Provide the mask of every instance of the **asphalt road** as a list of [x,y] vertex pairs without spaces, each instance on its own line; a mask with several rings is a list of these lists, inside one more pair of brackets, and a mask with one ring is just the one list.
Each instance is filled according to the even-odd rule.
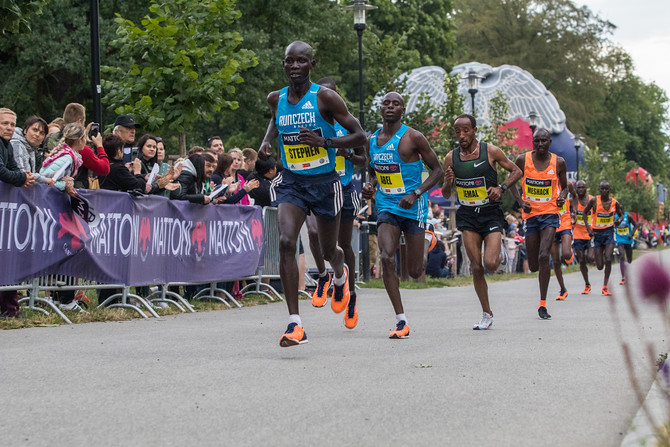
[[[632,317],[619,286],[613,286],[619,317],[614,319],[607,298],[600,295],[601,272],[592,271],[592,295],[580,296],[583,284],[578,273],[565,276],[570,294],[565,302],[552,301],[558,289],[552,277],[548,308],[554,319],[545,322],[537,318],[538,287],[536,277],[489,284],[495,321],[492,331],[472,331],[481,313],[472,287],[402,291],[411,333],[407,340],[388,340],[396,319],[384,290],[359,291],[359,327],[348,331],[329,307],[314,309],[308,301],[301,301],[302,318],[310,341],[307,345],[280,349],[278,342],[288,320],[284,303],[246,308],[166,317],[164,321],[144,320],[0,331],[0,429],[2,446],[182,446],[387,445],[619,446],[639,406],[625,367],[617,326],[630,346],[644,395],[652,384],[642,340],[654,340],[653,357],[669,349],[660,314],[655,307],[643,305],[640,324]],[[611,278],[618,285],[618,265]],[[664,260],[670,263],[670,252],[665,251]]]

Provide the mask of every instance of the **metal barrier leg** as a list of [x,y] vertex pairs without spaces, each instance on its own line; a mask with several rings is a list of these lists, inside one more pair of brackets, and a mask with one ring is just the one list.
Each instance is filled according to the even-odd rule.
[[[230,308],[232,307],[227,300],[214,295],[217,292],[224,294],[225,296],[239,308],[243,306],[238,302],[236,301],[232,295],[225,290],[220,288],[216,287],[217,282],[211,282],[209,288],[206,288],[197,293],[192,299],[203,300],[207,299],[221,302]],[[206,293],[209,292],[209,294]]]
[[[168,291],[168,284],[161,285],[162,290],[158,290],[152,293],[146,297],[146,300],[152,303],[157,302],[162,302],[174,305],[176,307],[182,312],[186,312],[185,308],[190,312],[194,313],[195,309],[191,305],[190,303],[178,294],[174,292]],[[153,295],[160,295],[160,297],[151,299]],[[167,298],[168,295],[174,298],[173,300]]]
[[20,304],[25,301],[28,301],[28,306],[21,307],[24,309],[34,310],[39,311],[49,316],[49,312],[45,309],[35,306],[35,302],[44,304],[51,308],[54,312],[68,324],[72,324],[71,320],[51,301],[38,297],[39,289],[39,278],[34,278],[32,284],[32,286],[29,290],[29,296],[21,299],[17,302]]
[[144,312],[139,307],[129,303],[128,300],[128,296],[136,300],[141,304],[145,306],[149,312],[156,318],[161,318],[153,309],[150,304],[140,297],[136,295],[129,293],[129,286],[124,286],[121,294],[115,294],[106,299],[104,302],[98,305],[98,308],[105,306],[107,302],[114,300],[120,297],[122,298],[121,303],[115,303],[106,307],[111,308],[123,308],[135,310],[139,315],[146,319],[149,319]]

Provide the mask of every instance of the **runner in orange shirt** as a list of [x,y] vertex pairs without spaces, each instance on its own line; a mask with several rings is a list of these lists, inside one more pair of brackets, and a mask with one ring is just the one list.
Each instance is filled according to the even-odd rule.
[[568,193],[565,162],[563,158],[549,152],[551,141],[550,133],[545,129],[538,129],[533,136],[533,151],[522,154],[517,158],[516,163],[523,173],[521,182],[523,190],[522,197],[516,187],[510,188],[517,201],[522,208],[526,235],[526,245],[529,267],[532,272],[539,272],[540,303],[538,309],[539,318],[544,320],[552,318],[547,312],[546,298],[551,271],[549,260],[551,247],[555,237],[556,230],[560,225],[559,210],[565,202]]
[[[560,225],[556,232],[553,244],[551,250],[551,255],[553,262],[555,275],[560,287],[559,295],[555,299],[561,301],[565,300],[569,294],[563,280],[562,269],[562,260],[571,265],[574,258],[572,250],[572,236],[571,203],[567,199],[559,210]],[[568,183],[568,188],[572,197],[576,196],[572,183]]]
[[584,210],[586,206],[593,197],[587,193],[586,183],[582,180],[578,180],[575,184],[575,190],[576,194],[571,198],[571,209],[573,228],[573,247],[580,266],[580,270],[585,283],[585,287],[581,294],[586,295],[590,293],[591,289],[588,274],[589,251],[592,247],[592,231],[589,224],[590,220],[588,215],[584,215]]
[[[604,281],[602,290],[602,294],[607,296],[612,294],[608,289],[608,284],[611,271],[611,266],[615,242],[614,235],[614,231],[615,227],[620,225],[624,215],[624,211],[622,205],[614,198],[610,196],[610,185],[608,181],[604,180],[599,183],[600,195],[592,198],[586,206],[584,210],[585,215],[593,211],[591,226],[593,227],[594,249],[595,260],[598,270],[604,270]],[[615,213],[620,217],[615,220]]]

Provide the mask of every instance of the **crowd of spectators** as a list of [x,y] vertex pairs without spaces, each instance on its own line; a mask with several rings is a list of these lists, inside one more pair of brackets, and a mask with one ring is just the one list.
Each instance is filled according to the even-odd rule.
[[[25,119],[22,127],[17,126],[17,116],[12,110],[0,107],[0,181],[19,187],[30,187],[37,183],[57,188],[67,194],[77,196],[77,189],[102,189],[126,192],[136,195],[158,195],[173,200],[184,200],[203,205],[232,204],[270,206],[269,187],[278,170],[274,159],[259,161],[253,148],[225,150],[221,137],[215,136],[208,139],[206,147],[196,146],[191,148],[186,158],[167,164],[165,142],[161,137],[147,133],[141,135],[141,125],[128,115],[119,115],[115,120],[112,132],[104,136],[96,123],[86,123],[86,110],[81,104],[71,103],[66,106],[62,117],[49,122],[39,116],[31,116]],[[18,315],[18,295],[16,291],[0,292],[0,312],[4,318]],[[58,297],[62,307],[69,310],[76,308],[74,293],[65,292]],[[226,186],[219,195],[213,197],[212,192],[222,185]]]

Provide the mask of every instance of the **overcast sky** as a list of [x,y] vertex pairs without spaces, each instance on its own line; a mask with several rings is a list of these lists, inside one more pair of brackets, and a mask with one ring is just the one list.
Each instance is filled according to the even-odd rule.
[[618,27],[610,40],[621,45],[632,57],[635,64],[636,74],[646,82],[654,82],[665,90],[666,94],[670,97],[670,0],[572,0],[578,5],[585,5],[602,18],[608,20]]

